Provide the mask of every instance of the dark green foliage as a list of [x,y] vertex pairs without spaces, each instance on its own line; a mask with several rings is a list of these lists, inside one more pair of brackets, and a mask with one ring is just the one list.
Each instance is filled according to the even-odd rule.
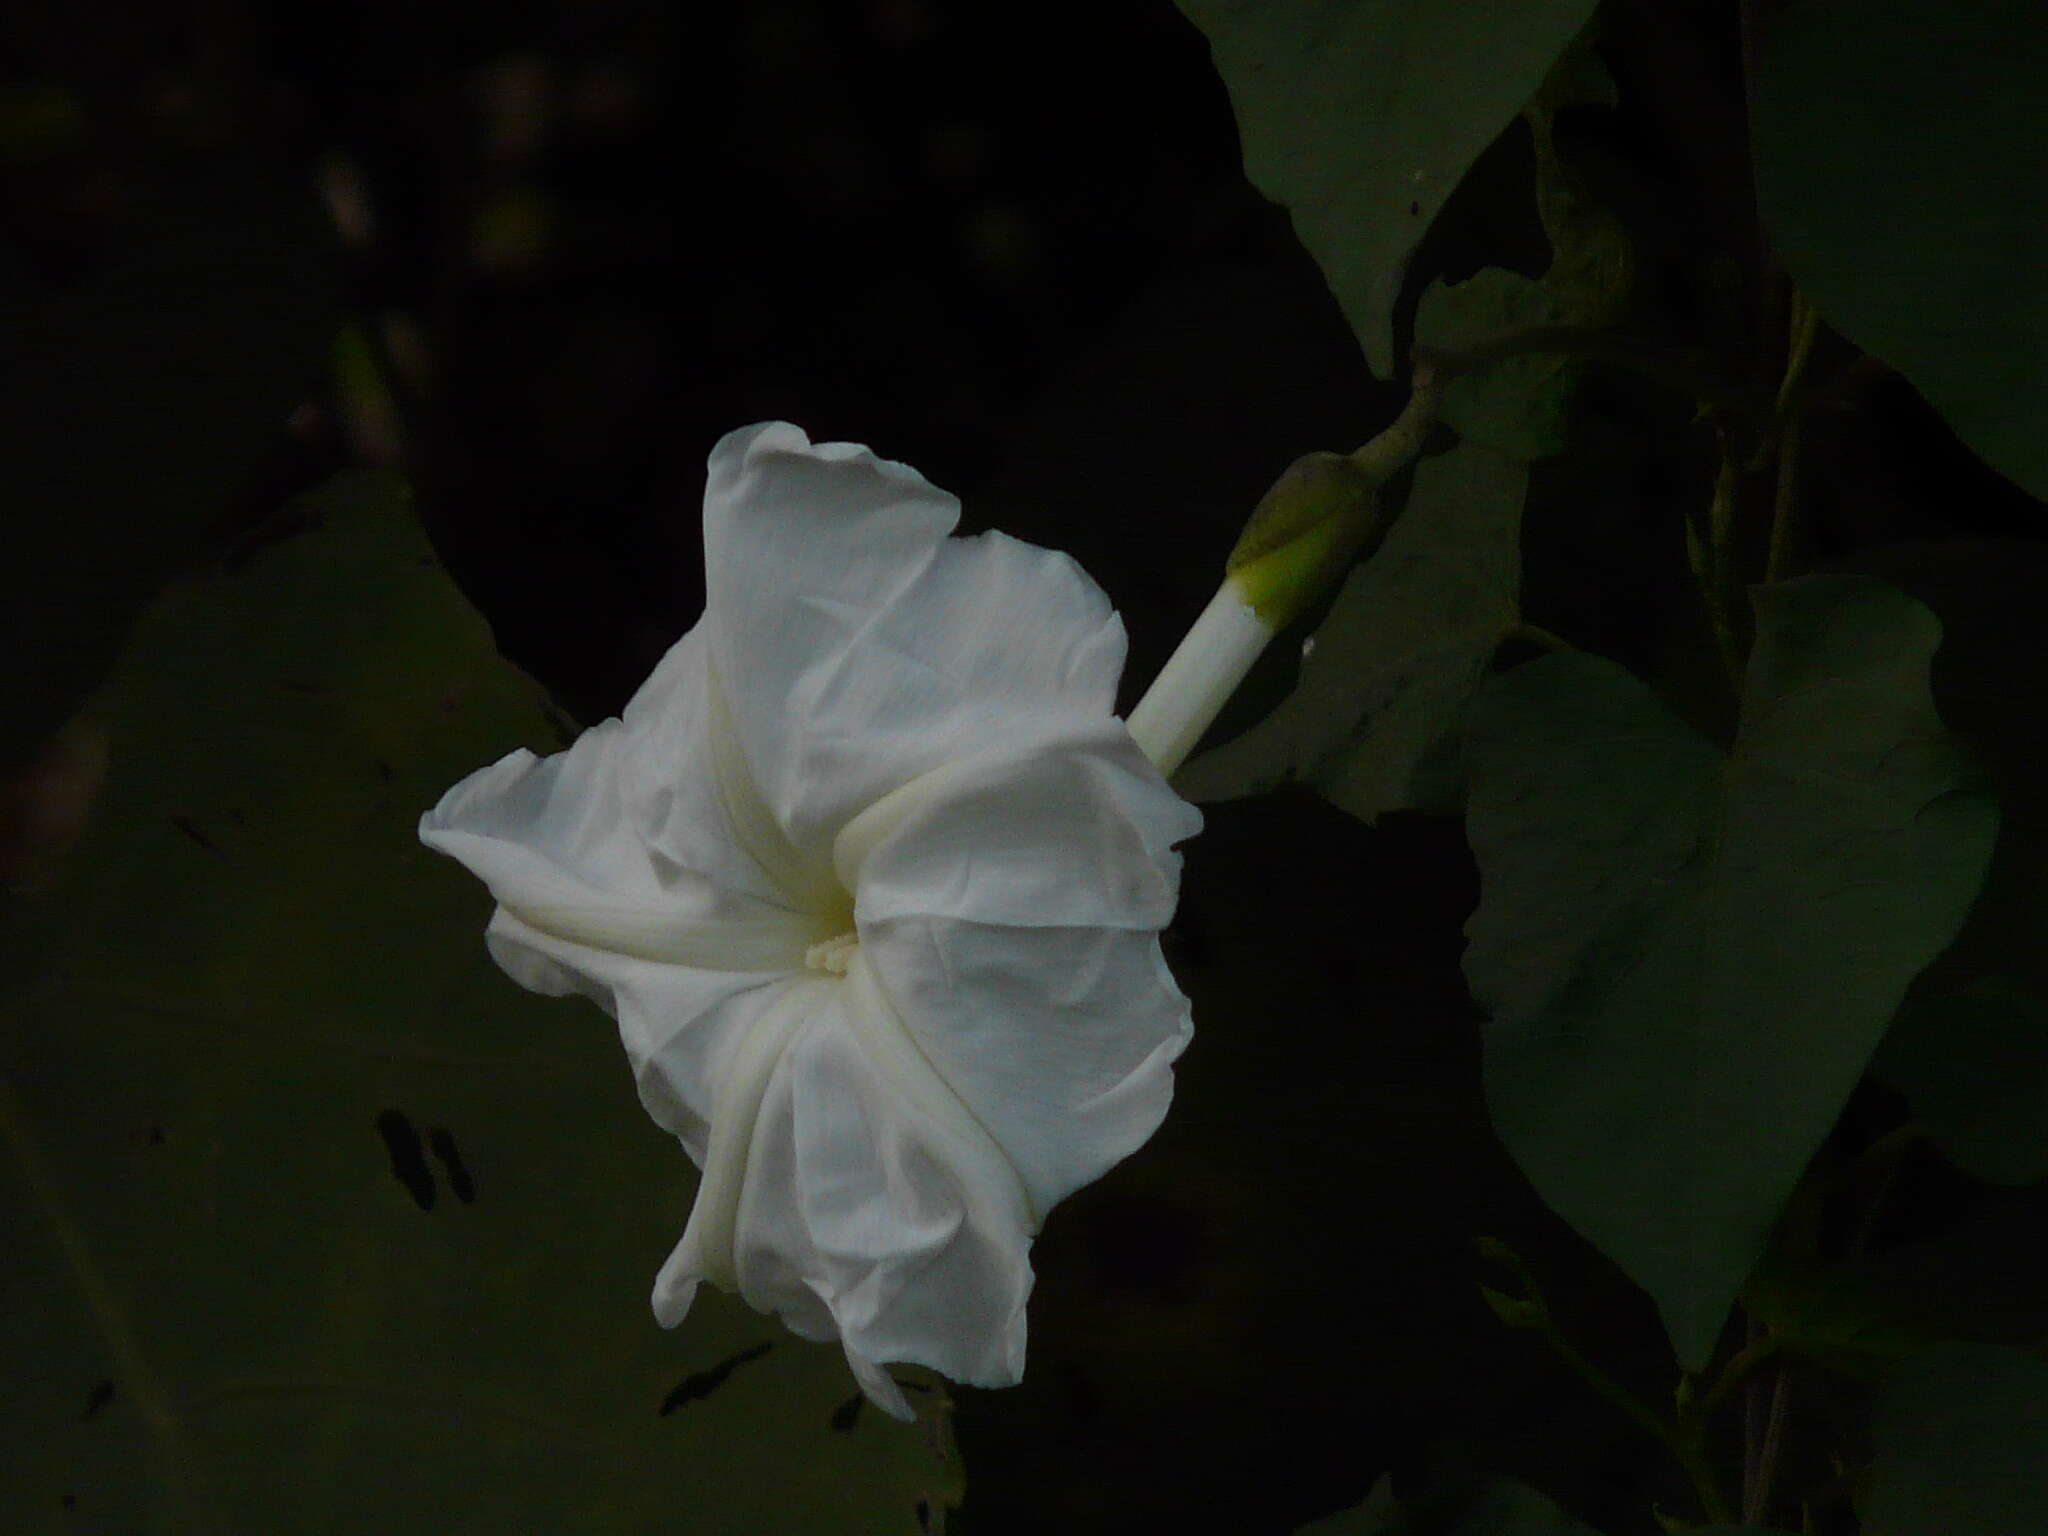
[[488,628],[451,587],[389,478],[349,477],[298,507],[300,530],[231,573],[176,586],[146,613],[96,710],[111,724],[113,769],[95,824],[63,881],[9,915],[45,937],[13,966],[0,1000],[0,1126],[14,1166],[6,1183],[0,1350],[12,1365],[0,1390],[0,1525],[36,1531],[68,1510],[106,1530],[205,1533],[423,1531],[749,1532],[806,1528],[910,1534],[958,1498],[942,1398],[925,1392],[922,1431],[873,1414],[836,1426],[851,1380],[836,1349],[801,1342],[731,1298],[707,1292],[673,1335],[653,1324],[646,1289],[690,1207],[693,1173],[683,1151],[644,1120],[609,1022],[585,1004],[536,999],[499,974],[483,950],[488,895],[416,841],[417,817],[454,779],[518,746],[559,746],[538,687],[497,657]]
[[1808,578],[1756,592],[1758,634],[1736,739],[1727,754],[1671,716],[1650,690],[1614,664],[1579,654],[1550,657],[1504,674],[1479,696],[1467,726],[1468,830],[1483,878],[1481,904],[1468,924],[1467,978],[1490,1015],[1486,1086],[1496,1129],[1546,1199],[1657,1298],[1682,1365],[1701,1368],[1785,1198],[1855,1085],[1908,983],[1956,932],[1988,864],[1997,812],[1936,717],[1925,680],[1940,629],[1923,606],[1870,578]]
[[1971,449],[2033,496],[2048,499],[2048,373],[2048,285],[2042,282],[2044,223],[2040,186],[2048,155],[2048,112],[2042,106],[2042,80],[2048,77],[2048,31],[2036,0],[1977,0],[1938,7],[1922,0],[1807,0],[1776,18],[1760,77],[1756,122],[1757,179],[1761,207],[1776,251],[1831,325],[1905,374]]

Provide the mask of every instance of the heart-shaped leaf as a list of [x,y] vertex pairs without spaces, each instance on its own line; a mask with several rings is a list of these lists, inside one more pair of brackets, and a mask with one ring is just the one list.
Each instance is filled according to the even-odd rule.
[[1997,810],[1937,718],[1926,680],[1940,625],[1922,605],[1871,577],[1812,577],[1755,590],[1757,630],[1736,739],[1727,753],[1691,730],[1620,666],[1585,654],[1554,655],[1503,674],[1481,692],[1467,720],[1468,833],[1482,873],[1482,900],[1468,924],[1467,981],[1489,1014],[1484,1079],[1495,1127],[1540,1194],[1656,1298],[1682,1365],[1701,1368],[1785,1198],[1870,1058],[1909,982],[1955,933],[1986,871]]

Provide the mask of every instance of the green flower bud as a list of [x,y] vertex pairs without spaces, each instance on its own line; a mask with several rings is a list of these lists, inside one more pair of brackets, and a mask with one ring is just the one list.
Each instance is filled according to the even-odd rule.
[[1165,774],[1172,774],[1186,758],[1273,635],[1308,611],[1363,553],[1369,555],[1384,538],[1390,519],[1380,511],[1378,489],[1418,452],[1436,416],[1442,385],[1432,366],[1418,360],[1409,405],[1386,430],[1352,454],[1310,453],[1291,465],[1261,499],[1229,559],[1222,586],[1128,719],[1132,737]]
[[1276,633],[1307,610],[1363,554],[1369,554],[1384,537],[1388,520],[1379,516],[1378,479],[1347,455],[1315,451],[1296,460],[1262,497],[1226,564],[1226,573],[1244,599]]

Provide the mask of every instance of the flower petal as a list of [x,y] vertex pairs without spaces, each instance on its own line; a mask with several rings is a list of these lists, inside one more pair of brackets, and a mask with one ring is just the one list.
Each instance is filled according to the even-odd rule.
[[821,978],[794,978],[764,993],[765,1005],[732,1040],[708,1081],[715,1085],[706,1155],[700,1159],[702,1174],[685,1232],[658,1276],[655,1298],[657,1318],[669,1326],[680,1320],[699,1281],[707,1280],[725,1290],[739,1289],[734,1247],[763,1103],[792,1040],[810,1023],[837,984]]
[[1069,557],[996,534],[949,540],[959,504],[909,467],[843,442],[814,445],[794,426],[773,422],[728,435],[712,452],[705,504],[707,619],[714,668],[725,688],[755,781],[782,827],[798,848],[827,845],[853,813],[950,758],[1030,741],[1059,719],[1108,717],[1125,652],[1124,630],[1103,594]]
[[856,915],[863,925],[913,913],[1022,926],[1100,926],[1156,930],[1170,922],[1176,905],[1181,859],[1172,846],[1200,831],[1202,813],[1176,795],[1141,753],[1119,720],[1108,718],[1060,725],[1026,747],[980,753],[922,775],[854,817],[835,841],[834,858],[841,881],[856,893]]
[[694,872],[722,889],[802,912],[818,912],[843,903],[821,849],[800,852],[782,832],[756,787],[722,687],[713,675],[705,626],[700,623],[670,649],[625,707],[616,765],[621,809],[655,858]]
[[830,1310],[851,1356],[925,1364],[969,1385],[1000,1386],[1022,1379],[1032,1217],[1013,1171],[983,1131],[934,1078],[858,963],[841,989],[846,1002],[841,1019],[806,1032],[791,1050],[791,1099],[801,1213],[819,1264],[809,1282]]
[[1193,1036],[1190,1009],[1166,965],[1154,932],[1110,927],[1010,927],[936,916],[905,915],[863,927],[863,952],[926,1060],[1001,1147],[1039,1215],[1140,1147],[1163,1120],[1172,1096],[1172,1064]]
[[528,926],[510,909],[500,906],[486,932],[487,944],[503,970],[524,987],[550,995],[578,994],[589,998],[615,1020],[641,1102],[656,1124],[677,1137],[700,1168],[707,1162],[715,1095],[731,1060],[789,977],[783,973],[702,970],[590,948]]
[[421,819],[421,841],[461,862],[486,883],[499,904],[486,935],[492,955],[511,978],[535,992],[588,995],[617,1020],[647,1111],[700,1158],[716,1060],[753,1010],[743,997],[800,967],[805,946],[817,941],[817,920],[717,887],[684,868],[656,865],[621,812],[618,762],[626,737],[616,720],[588,730],[568,751],[543,759],[520,750],[458,783]]
[[[781,1051],[761,1093],[748,1140],[732,1257],[744,1299],[810,1338],[838,1336],[864,1391],[885,1411],[908,1419],[909,1406],[881,1366],[885,1362],[923,1363],[971,1385],[1004,1386],[1022,1378],[1029,1271],[1029,1209],[1013,1172],[981,1128],[934,1076],[857,959],[844,981],[808,985],[809,1018]],[[666,1324],[678,1320],[698,1280],[715,1277],[688,1231],[656,1284],[656,1313]]]
[[[568,750],[542,759],[522,748],[457,782],[420,821],[420,838],[430,846],[461,859],[488,883],[495,877],[516,881],[523,869],[550,868],[588,891],[603,891],[620,900],[660,898],[664,888],[638,834],[623,820],[616,773],[624,735],[618,722],[609,721],[584,732]],[[491,859],[483,844],[505,845],[520,861],[481,869],[456,849],[471,849]]]

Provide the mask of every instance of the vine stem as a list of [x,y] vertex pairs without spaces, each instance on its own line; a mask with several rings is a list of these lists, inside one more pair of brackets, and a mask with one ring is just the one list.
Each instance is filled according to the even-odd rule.
[[1760,1330],[1723,1368],[1714,1385],[1700,1401],[1692,1416],[1703,1421],[1711,1417],[1754,1373],[1777,1353],[1780,1346],[1778,1337]]
[[[1735,1517],[1706,1453],[1703,1414],[1686,1406],[1695,1377],[1687,1372],[1681,1385],[1680,1412],[1676,1417],[1657,1411],[1577,1349],[1561,1332],[1540,1289],[1526,1263],[1503,1241],[1484,1237],[1474,1240],[1481,1256],[1512,1270],[1524,1292],[1518,1300],[1481,1288],[1497,1316],[1511,1327],[1538,1332],[1560,1359],[1596,1392],[1666,1447],[1690,1479],[1708,1522],[1732,1525]],[[1726,1371],[1709,1400],[1718,1401],[1726,1396]]]
[[1724,444],[1708,515],[1708,531],[1704,540],[1688,526],[1688,543],[1696,580],[1699,584],[1718,651],[1732,690],[1740,698],[1745,664],[1737,635],[1732,590],[1735,586],[1733,534],[1741,474],[1740,464]]
[[1748,409],[1757,403],[1754,391],[1713,369],[1705,352],[1674,350],[1632,337],[1574,326],[1539,326],[1497,335],[1460,349],[1418,345],[1412,350],[1416,360],[1429,360],[1446,380],[1485,370],[1510,359],[1541,355],[1570,357],[1605,363],[1656,381],[1683,392],[1703,403],[1734,409]]
[[1666,1446],[1688,1476],[1709,1522],[1720,1524],[1733,1523],[1734,1514],[1706,1456],[1702,1435],[1697,1424],[1678,1424],[1656,1411],[1580,1352],[1560,1332],[1544,1306],[1535,1325],[1552,1349],[1592,1388]]
[[1773,583],[1786,579],[1791,568],[1797,505],[1797,488],[1803,433],[1802,419],[1795,414],[1783,426],[1780,433],[1770,537],[1766,568],[1766,581]]
[[1772,519],[1765,580],[1772,582],[1784,580],[1791,567],[1798,502],[1798,479],[1803,438],[1804,399],[1802,385],[1818,331],[1818,312],[1795,287],[1790,296],[1791,315],[1787,365],[1774,405],[1778,447]]
[[1754,1460],[1745,1460],[1742,1510],[1743,1524],[1760,1524],[1767,1514],[1786,1422],[1790,1374],[1781,1367],[1776,1373],[1772,1388],[1767,1418],[1760,1446]]

